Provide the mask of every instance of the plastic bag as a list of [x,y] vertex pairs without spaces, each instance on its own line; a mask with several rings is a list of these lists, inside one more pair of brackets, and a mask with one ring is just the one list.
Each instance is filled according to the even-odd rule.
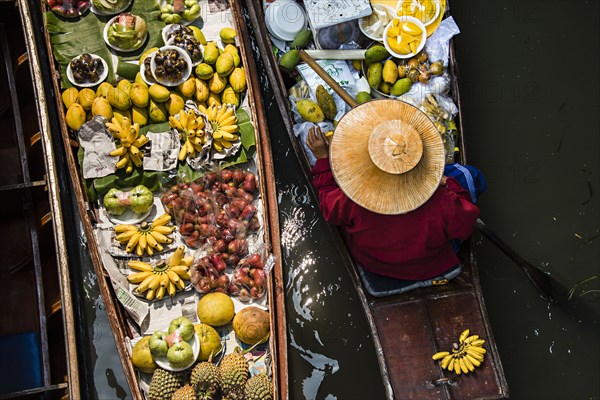
[[[192,248],[199,248],[204,245],[204,249],[210,254],[215,253],[224,253],[238,257],[244,257],[247,253],[247,244],[246,237],[260,230],[261,223],[257,213],[257,208],[253,203],[258,192],[256,174],[240,169],[223,169],[225,170],[207,172],[204,176],[190,183],[181,182],[173,186],[161,195],[161,200],[167,212],[171,214],[179,226],[179,231],[188,246]],[[228,263],[235,265],[239,259],[233,258]]]
[[229,289],[230,280],[228,275],[225,273],[226,267],[225,263],[219,254],[212,254],[214,255],[201,257],[194,263],[190,269],[190,279],[193,286],[199,293],[221,292],[227,294]]
[[230,293],[245,302],[262,298],[266,294],[267,284],[267,275],[269,270],[262,256],[258,253],[252,253],[240,261],[233,274],[230,285]]

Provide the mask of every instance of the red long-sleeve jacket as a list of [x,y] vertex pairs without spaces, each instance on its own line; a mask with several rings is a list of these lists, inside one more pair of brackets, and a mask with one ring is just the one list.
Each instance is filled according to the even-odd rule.
[[347,197],[337,185],[332,174],[328,158],[318,159],[312,170],[313,183],[318,191],[321,211],[328,222],[341,227],[342,233],[353,257],[365,269],[371,272],[398,279],[411,280],[422,280],[438,276],[460,262],[450,244],[451,239],[466,240],[473,232],[475,222],[479,215],[479,209],[471,203],[469,193],[453,178],[447,178],[446,185],[438,188],[427,202],[412,212],[398,215],[384,215],[375,213],[360,206]]

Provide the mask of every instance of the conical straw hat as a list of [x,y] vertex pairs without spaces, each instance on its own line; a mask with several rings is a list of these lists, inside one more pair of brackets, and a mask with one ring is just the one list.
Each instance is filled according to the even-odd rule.
[[400,214],[409,212],[421,206],[431,197],[439,185],[443,172],[445,160],[444,148],[440,134],[430,119],[421,111],[412,105],[398,100],[385,99],[370,101],[351,110],[342,117],[335,129],[330,146],[330,156],[332,172],[337,183],[344,193],[355,202],[365,208],[380,214]]

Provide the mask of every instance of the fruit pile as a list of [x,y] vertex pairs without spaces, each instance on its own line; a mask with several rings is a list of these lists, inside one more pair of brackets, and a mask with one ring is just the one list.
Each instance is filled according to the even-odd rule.
[[426,52],[422,51],[409,59],[398,60],[393,58],[389,58],[389,54],[382,45],[373,45],[368,50],[370,57],[366,57],[363,71],[371,88],[387,95],[400,96],[409,91],[414,82],[428,83],[432,77],[443,74],[444,70],[443,64],[439,61],[431,63]]
[[236,296],[242,301],[248,301],[261,298],[266,294],[267,276],[265,266],[260,254],[253,253],[239,262],[233,274],[233,277],[229,286],[229,290],[231,294]]
[[198,0],[166,0],[160,9],[160,19],[167,24],[177,24],[181,22],[181,20],[186,21],[192,21],[198,18],[202,12]]
[[70,63],[70,68],[71,68],[74,81],[78,84],[93,83],[98,81],[104,72],[105,68],[101,58],[97,57],[94,57],[88,53],[85,53],[80,56],[73,59]]
[[487,351],[482,347],[486,340],[480,339],[478,335],[473,335],[469,336],[471,330],[467,329],[460,334],[458,344],[454,343],[453,348],[451,352],[445,351],[438,352],[432,356],[432,360],[439,360],[440,367],[449,371],[454,372],[458,375],[462,373],[466,374],[474,371],[476,367],[479,367],[484,360],[484,355]]
[[402,18],[394,18],[390,23],[386,29],[384,39],[392,52],[396,53],[399,57],[417,53],[424,41],[423,34],[425,30],[424,26],[420,26],[412,21],[403,21]]
[[161,200],[165,208],[174,218],[187,245],[192,248],[198,248],[204,244],[210,254],[221,253],[226,264],[231,266],[236,265],[240,258],[247,254],[247,247],[246,236],[259,230],[260,222],[256,214],[257,208],[252,204],[257,188],[257,182],[256,177],[253,173],[239,169],[225,169],[219,172],[208,172],[202,177],[191,183],[178,183],[161,195]]
[[91,4],[89,0],[45,0],[52,12],[63,17],[70,18],[76,18],[84,14],[90,8]]

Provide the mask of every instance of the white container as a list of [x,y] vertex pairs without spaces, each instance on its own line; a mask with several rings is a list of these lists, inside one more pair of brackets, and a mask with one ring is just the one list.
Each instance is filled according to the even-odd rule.
[[[364,17],[359,20],[359,27],[363,34],[369,38],[376,41],[383,41],[383,32],[388,23],[394,18],[396,17],[396,11],[393,7],[382,4],[372,4],[373,13],[377,15],[384,14],[388,18],[378,18],[376,22],[372,24],[369,24],[370,18],[372,18],[372,15]],[[378,30],[378,34],[374,34],[373,30],[377,28],[377,27],[381,27]]]
[[155,57],[158,51],[152,55],[151,63],[150,63],[152,75],[157,82],[165,86],[176,86],[184,82],[188,79],[191,74],[192,67],[192,63],[190,58],[186,51],[176,46],[167,46],[160,47],[159,51],[164,52],[167,50],[174,50],[178,52],[181,57],[185,60],[186,64],[186,69],[182,73],[182,77],[176,81],[172,81],[165,79],[157,77],[155,73],[156,67]]
[[427,33],[426,29],[424,25],[421,21],[413,17],[404,16],[395,18],[400,20],[400,24],[407,22],[411,22],[415,24],[422,30],[421,39],[417,51],[406,54],[397,53],[391,49],[388,43],[389,39],[395,40],[395,38],[388,38],[387,34],[389,30],[392,25],[394,20],[391,21],[385,29],[383,35],[383,43],[388,52],[393,56],[397,58],[403,59],[410,58],[417,54],[424,48],[427,37]]
[[292,0],[276,0],[268,6],[265,12],[265,23],[268,30],[275,38],[285,41],[292,41],[298,33],[307,27],[307,20],[305,12],[302,6]]
[[122,52],[131,52],[135,51],[141,47],[143,46],[146,41],[148,36],[148,32],[146,30],[146,33],[143,39],[138,46],[134,47],[135,48],[124,49],[114,45],[109,42],[108,37],[108,31],[109,27],[115,22],[115,20],[120,16],[118,15],[109,20],[105,26],[103,32],[103,37],[106,44],[111,48],[117,51]]
[[[431,18],[426,22],[420,21],[424,26],[428,26],[435,22],[439,16],[439,15],[441,11],[441,7],[440,0],[433,0],[434,9],[432,10],[426,10],[429,15],[431,15]],[[405,0],[399,0],[396,6],[396,11],[398,16],[404,17],[405,15],[398,13],[402,5]],[[419,2],[415,1],[412,2],[418,3],[421,4]],[[406,15],[406,17],[411,17],[408,15]]]
[[[92,87],[98,85],[106,79],[108,75],[108,66],[105,60],[97,55],[93,54],[89,55],[94,59],[100,59],[102,63],[103,67],[103,71],[100,75],[98,80],[94,82],[80,83],[76,82],[73,76],[73,72],[71,68],[71,61],[67,66],[66,72],[68,80],[74,85],[80,87]],[[74,58],[73,57],[72,61],[79,58],[81,56],[78,56]]]

